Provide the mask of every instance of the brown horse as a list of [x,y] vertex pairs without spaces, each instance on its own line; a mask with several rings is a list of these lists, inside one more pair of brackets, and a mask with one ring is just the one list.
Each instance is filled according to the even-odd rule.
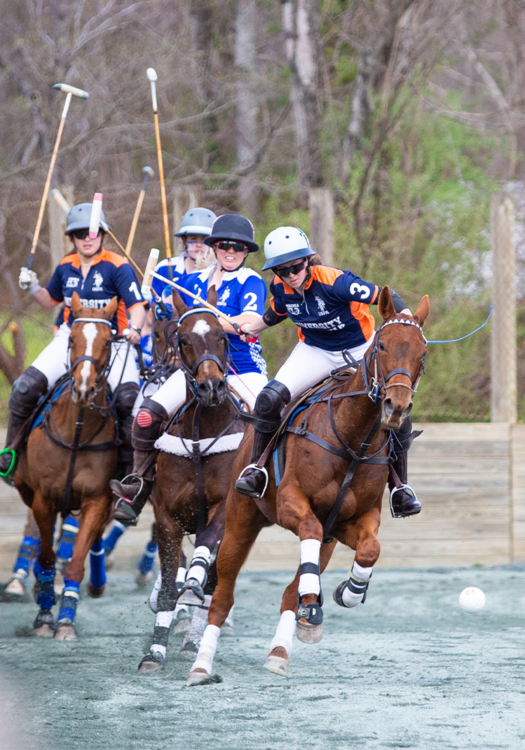
[[[229,392],[226,383],[229,360],[228,339],[217,318],[205,308],[187,308],[178,295],[173,293],[174,305],[180,317],[176,348],[186,380],[188,396],[186,402],[174,417],[161,439],[165,444],[157,459],[156,497],[152,498],[156,518],[161,569],[161,587],[158,595],[154,642],[139,666],[141,672],[157,671],[165,661],[169,632],[177,601],[206,609],[216,584],[215,570],[211,563],[213,552],[223,536],[225,517],[225,500],[229,488],[233,459],[244,430],[244,424],[239,421],[239,405]],[[175,576],[179,565],[183,534],[196,533],[195,550],[179,597]],[[213,286],[208,293],[208,302],[216,305],[216,291]]]
[[[64,641],[76,638],[74,622],[80,584],[84,576],[85,559],[91,548],[91,577],[87,589],[91,596],[101,596],[105,587],[105,574],[101,539],[104,527],[108,520],[112,503],[109,481],[115,474],[117,463],[117,447],[115,422],[110,412],[105,380],[110,360],[112,329],[111,322],[117,307],[116,297],[102,310],[84,309],[76,292],[72,296],[72,313],[70,347],[70,369],[71,381],[66,383],[62,393],[57,393],[40,426],[34,428],[20,457],[14,479],[15,486],[26,504],[31,507],[40,532],[41,544],[35,567],[39,613],[34,624],[34,635],[51,636]],[[72,558],[66,566],[63,590],[56,629],[51,609],[55,601],[53,587],[56,554],[53,549],[54,529],[57,513],[81,508],[81,523]]]
[[340,606],[351,607],[364,601],[373,566],[379,557],[380,547],[377,536],[380,523],[381,505],[388,474],[389,431],[399,429],[412,407],[412,397],[423,369],[427,345],[421,329],[429,312],[428,295],[423,298],[414,316],[395,314],[389,290],[386,286],[380,294],[379,309],[383,322],[358,369],[327,397],[313,402],[307,413],[307,425],[304,410],[291,419],[291,433],[287,439],[285,471],[277,488],[273,465],[267,490],[263,498],[255,500],[235,492],[235,480],[251,456],[251,439],[246,439],[237,452],[226,508],[226,528],[217,559],[219,581],[209,610],[209,622],[187,684],[202,682],[210,676],[221,627],[233,603],[235,581],[260,530],[266,525],[275,523],[294,532],[301,539],[301,563],[295,578],[283,595],[280,621],[265,666],[272,671],[286,676],[294,631],[305,642],[318,642],[322,633],[322,598],[320,576],[329,561],[337,540],[356,551],[355,560],[348,579],[335,590],[334,597]]

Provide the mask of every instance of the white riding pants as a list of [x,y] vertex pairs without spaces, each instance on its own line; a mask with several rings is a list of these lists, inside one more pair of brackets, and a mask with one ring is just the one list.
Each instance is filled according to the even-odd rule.
[[[52,340],[38,356],[31,365],[37,369],[45,375],[48,381],[50,389],[66,371],[69,365],[69,353],[68,344],[70,333],[70,327],[63,323]],[[128,346],[126,342],[113,343],[111,350],[111,360],[112,364],[107,377],[107,381],[113,392],[120,383],[134,383],[139,384],[139,372],[133,350],[130,349],[126,361],[126,351]]]
[[[275,375],[275,379],[287,386],[293,399],[329,375],[332,370],[348,365],[341,352],[331,352],[299,342],[296,346],[287,360]],[[363,344],[348,350],[357,362],[361,360],[372,343],[375,333],[371,338]]]
[[[170,416],[186,401],[187,395],[186,379],[183,371],[179,368],[152,396],[150,392],[145,394],[164,407]],[[267,383],[267,377],[259,373],[253,372],[240,375],[232,374],[228,375],[226,379],[228,383],[247,404],[253,409],[258,394]],[[136,414],[145,396],[140,392],[134,406],[133,413]]]

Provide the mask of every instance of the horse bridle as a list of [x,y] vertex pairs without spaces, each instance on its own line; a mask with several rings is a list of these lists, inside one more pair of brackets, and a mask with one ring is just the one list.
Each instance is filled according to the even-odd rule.
[[214,361],[223,375],[222,382],[225,382],[228,374],[231,361],[231,354],[230,343],[227,334],[224,332],[224,338],[226,353],[226,360],[224,365],[215,354],[207,353],[201,355],[191,368],[184,360],[179,337],[180,329],[180,325],[185,318],[191,315],[201,313],[213,314],[206,308],[196,308],[186,312],[180,317],[175,335],[174,350],[178,350],[181,366],[186,378],[191,391],[199,402],[200,399],[196,377],[199,366],[205,361]]
[[[382,324],[379,328],[376,333],[374,344],[371,352],[368,358],[364,357],[364,365],[362,369],[364,385],[369,398],[376,403],[385,396],[389,388],[398,387],[403,387],[409,389],[412,394],[416,393],[419,382],[425,370],[425,356],[414,381],[412,381],[412,374],[406,368],[397,368],[391,371],[385,376],[382,371],[378,353],[379,335],[384,328],[396,324],[405,325],[417,328],[420,331],[426,346],[427,340],[420,325],[414,321],[403,318],[395,318]],[[398,382],[392,383],[387,382],[396,375],[403,375],[409,378],[410,384]],[[384,396],[380,397],[381,388]],[[374,372],[370,369],[373,365]]]

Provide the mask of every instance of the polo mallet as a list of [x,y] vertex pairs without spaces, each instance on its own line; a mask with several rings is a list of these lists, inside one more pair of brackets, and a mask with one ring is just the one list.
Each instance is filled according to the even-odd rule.
[[144,177],[141,190],[140,192],[132,222],[126,246],[126,252],[130,255],[138,222],[144,199],[147,185],[149,178],[154,176],[154,172],[152,168],[146,165],[142,170]]
[[[159,126],[156,87],[157,75],[154,68],[148,68],[146,73],[151,85],[151,91],[156,140],[158,164],[159,176],[161,192],[166,252],[167,259],[171,259],[172,255],[171,253],[170,236],[165,187],[164,178],[163,164]],[[171,276],[172,274],[171,263],[168,267]]]
[[35,230],[33,237],[30,253],[26,265],[27,270],[32,269],[45,209],[45,205],[48,197],[51,179],[55,164],[59,146],[71,100],[73,95],[86,100],[89,96],[88,92],[82,90],[64,83],[59,83],[52,87],[67,94],[64,105],[57,135],[47,175]]
[[55,188],[51,190],[50,194],[55,201],[66,214],[71,210],[71,207],[59,190]]
[[99,233],[100,226],[100,220],[102,209],[103,195],[100,193],[95,193],[93,200],[91,214],[90,218],[89,233],[89,238],[93,240],[96,239]]

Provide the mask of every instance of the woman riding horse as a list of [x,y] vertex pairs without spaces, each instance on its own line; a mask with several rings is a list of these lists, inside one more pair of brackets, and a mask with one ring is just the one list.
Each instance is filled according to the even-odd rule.
[[[259,247],[254,241],[254,230],[250,221],[243,216],[232,214],[218,217],[213,224],[211,235],[204,242],[214,250],[216,262],[201,272],[189,275],[181,282],[185,288],[206,300],[209,288],[215,287],[217,294],[217,307],[239,325],[244,326],[262,313],[266,297],[266,287],[262,278],[255,271],[243,267],[248,253],[257,251]],[[133,443],[135,450],[135,471],[121,482],[113,481],[110,486],[120,498],[113,517],[126,525],[134,525],[151,491],[155,469],[154,458],[155,446],[165,422],[186,400],[186,381],[183,371],[177,370],[153,396],[144,400],[135,420],[133,430]],[[267,382],[266,364],[262,356],[262,349],[259,343],[242,341],[231,326],[220,317],[219,322],[227,334],[232,346],[231,358],[233,371],[226,379],[243,401],[253,408],[257,395]],[[190,298],[186,299],[190,306],[199,305]],[[208,327],[202,326],[203,337]]]
[[[327,376],[335,369],[348,366],[350,355],[356,363],[362,359],[374,336],[374,319],[367,305],[377,304],[381,288],[362,279],[350,272],[311,263],[314,252],[305,233],[296,227],[278,227],[267,236],[264,246],[266,261],[263,270],[272,269],[276,275],[270,287],[273,296],[270,306],[264,315],[243,324],[243,333],[254,336],[289,317],[298,326],[300,340],[273,380],[268,383],[258,396],[253,417],[255,431],[251,463],[243,470],[236,483],[237,492],[256,498],[264,496],[268,475],[266,469],[257,465],[272,436],[279,426],[283,409],[290,401]],[[400,481],[389,480],[391,495],[391,512],[394,517],[406,517],[420,512],[421,505],[414,492],[407,484],[407,452],[412,440],[411,420],[407,417],[396,437],[396,457],[393,467]],[[390,291],[396,313],[411,314],[406,305],[396,292]]]
[[[75,252],[64,257],[55,270],[46,288],[40,287],[36,273],[25,268],[21,269],[19,283],[21,289],[30,293],[41,306],[48,309],[64,302],[64,320],[58,332],[33,363],[15,382],[9,401],[10,415],[5,449],[0,452],[0,475],[6,479],[14,474],[17,454],[24,441],[27,422],[33,413],[39,400],[67,372],[70,331],[72,293],[76,291],[83,307],[102,310],[116,295],[119,305],[112,321],[114,328],[122,334],[126,328],[125,338],[132,344],[139,344],[141,328],[145,319],[144,302],[132,266],[121,257],[103,248],[105,218],[102,212],[97,238],[91,240],[89,233],[92,204],[84,203],[74,206],[68,213],[65,233],[72,241]],[[115,409],[120,422],[122,442],[120,460],[124,463],[130,462],[132,457],[131,438],[131,411],[139,389],[139,373],[135,357],[127,354],[128,345],[124,342],[112,343],[111,358],[112,365],[106,380],[115,395]]]

